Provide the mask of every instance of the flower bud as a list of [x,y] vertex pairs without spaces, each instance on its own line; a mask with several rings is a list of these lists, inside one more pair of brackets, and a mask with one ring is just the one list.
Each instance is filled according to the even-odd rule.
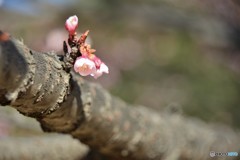
[[74,35],[74,33],[75,33],[78,26],[78,17],[75,15],[70,17],[66,20],[65,25],[65,27],[67,31],[68,31],[70,35]]

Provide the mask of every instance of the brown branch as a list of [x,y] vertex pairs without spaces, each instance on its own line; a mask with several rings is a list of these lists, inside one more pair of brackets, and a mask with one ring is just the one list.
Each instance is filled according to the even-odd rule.
[[62,159],[75,160],[79,160],[83,159],[86,155],[88,150],[87,146],[86,146],[71,138],[65,135],[57,135],[53,134],[55,135],[42,136],[26,137],[10,137],[2,139],[1,138],[0,149],[0,159],[9,160],[18,160],[22,159],[29,160],[41,160],[45,159],[56,160]]
[[185,118],[180,115],[164,113],[158,114],[152,110],[142,106],[131,106],[119,99],[112,96],[99,85],[84,81],[78,76],[72,73],[72,77],[64,71],[61,63],[56,56],[51,53],[38,53],[29,49],[20,42],[14,39],[0,41],[0,103],[4,105],[8,104],[15,108],[23,114],[29,116],[36,118],[40,123],[44,131],[59,132],[70,134],[84,143],[104,154],[117,159],[154,159],[158,160],[163,159],[202,159],[208,159],[210,150],[221,152],[232,151],[240,151],[238,134],[230,129],[221,127],[222,130],[214,128],[200,121],[189,118]]

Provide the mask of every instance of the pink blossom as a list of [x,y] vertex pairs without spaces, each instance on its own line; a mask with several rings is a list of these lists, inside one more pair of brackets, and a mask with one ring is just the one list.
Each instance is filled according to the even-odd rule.
[[108,68],[106,64],[105,66],[105,64],[101,62],[100,67],[98,69],[97,68],[95,72],[90,75],[92,76],[96,79],[102,75],[103,73],[107,73],[108,74],[109,73],[109,69]]
[[84,34],[81,35],[80,39],[77,39],[77,35],[76,30],[78,26],[78,17],[75,15],[68,18],[65,23],[65,27],[66,29],[69,33],[69,37],[68,41],[71,48],[72,46],[76,47],[77,46],[81,54],[81,56],[77,58],[74,64],[74,70],[80,74],[80,75],[85,76],[90,75],[94,77],[95,79],[99,77],[104,73],[109,73],[109,70],[107,66],[102,62],[100,58],[99,58],[94,54],[93,54],[96,50],[91,48],[91,46],[90,45],[85,43],[85,41],[88,35],[89,31],[88,29]]
[[70,17],[66,20],[65,25],[65,27],[67,31],[68,31],[70,35],[74,35],[74,33],[75,33],[78,26],[78,17],[75,15]]
[[109,70],[107,66],[102,62],[100,58],[99,59],[96,55],[92,54],[88,54],[90,55],[88,57],[95,63],[96,71],[90,75],[93,76],[95,79],[99,77],[104,73],[109,73]]
[[109,69],[108,69],[107,65],[106,65],[98,58],[90,59],[89,57],[81,56],[77,58],[74,65],[74,70],[80,74],[80,75],[85,76],[90,75],[94,77],[96,79],[102,75],[104,73],[109,73]]
[[74,65],[74,70],[80,74],[80,75],[85,76],[92,74],[96,72],[96,68],[95,63],[91,60],[89,58],[80,56],[80,57],[77,58]]

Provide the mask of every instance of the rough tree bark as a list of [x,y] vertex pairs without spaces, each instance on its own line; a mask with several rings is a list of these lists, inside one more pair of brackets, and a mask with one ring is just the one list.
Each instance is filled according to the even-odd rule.
[[[165,113],[159,114],[148,108],[141,106],[131,106],[119,99],[112,96],[100,86],[96,84],[86,82],[72,72],[70,75],[63,70],[62,63],[54,53],[42,53],[36,52],[28,48],[21,42],[13,38],[7,39],[0,39],[0,105],[9,105],[17,109],[20,113],[37,119],[40,123],[44,131],[51,132],[59,132],[69,134],[78,139],[92,148],[114,159],[133,159],[138,160],[157,159],[155,160],[166,159],[172,160],[177,159],[209,159],[209,151],[227,152],[228,151],[240,151],[238,133],[224,127],[218,129],[200,121],[189,118],[185,118],[181,115]],[[215,157],[216,160],[221,157]]]

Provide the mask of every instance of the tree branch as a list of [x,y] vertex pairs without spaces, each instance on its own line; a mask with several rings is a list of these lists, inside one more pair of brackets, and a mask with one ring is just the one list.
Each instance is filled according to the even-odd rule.
[[7,40],[0,40],[0,103],[3,105],[10,105],[15,108],[24,115],[36,118],[40,123],[44,131],[65,133],[70,134],[101,153],[117,159],[157,159],[155,160],[164,159],[208,159],[210,150],[221,152],[234,151],[240,151],[238,133],[224,127],[217,129],[197,120],[182,117],[181,115],[165,113],[159,114],[148,108],[141,106],[131,106],[119,99],[110,95],[106,90],[96,84],[86,82],[72,72],[71,76],[63,70],[62,63],[53,53],[39,53],[31,50],[17,40],[13,39]]
[[[77,141],[70,138],[71,137],[61,135],[57,135],[53,134],[55,135],[42,136],[26,137],[16,137],[14,138],[12,137],[1,139],[0,148],[0,159],[10,160],[25,159],[37,160],[48,159],[55,160],[64,159],[75,160],[79,160],[86,156],[88,149],[85,145],[83,145]],[[17,150],[16,148],[17,145]]]

